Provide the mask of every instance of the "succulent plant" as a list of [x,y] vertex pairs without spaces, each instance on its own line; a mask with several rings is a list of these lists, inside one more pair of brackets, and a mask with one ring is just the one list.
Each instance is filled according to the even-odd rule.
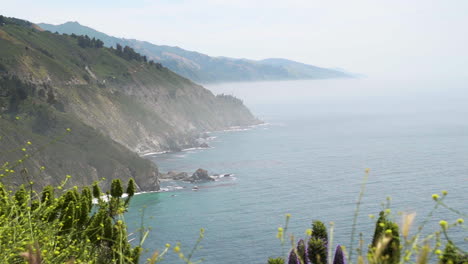
[[306,264],[308,263],[307,250],[306,244],[303,239],[301,239],[298,241],[297,248],[297,253],[299,258],[302,262],[302,263]]
[[369,254],[374,257],[376,261],[386,264],[395,264],[400,262],[400,243],[399,228],[397,224],[387,219],[387,218],[384,212],[380,212],[379,218],[377,220],[373,238],[372,243],[369,248]]
[[327,264],[327,247],[325,243],[322,239],[313,237],[308,241],[307,255],[309,260],[311,264]]
[[299,264],[301,263],[294,249],[293,248],[290,252],[289,257],[288,264]]
[[346,264],[346,258],[342,248],[339,244],[336,248],[334,257],[333,262],[333,264]]
[[328,236],[327,232],[326,227],[321,221],[314,221],[312,225],[312,233],[311,237],[308,242],[307,253],[308,260],[313,264],[327,264],[328,262],[327,258],[328,246]]

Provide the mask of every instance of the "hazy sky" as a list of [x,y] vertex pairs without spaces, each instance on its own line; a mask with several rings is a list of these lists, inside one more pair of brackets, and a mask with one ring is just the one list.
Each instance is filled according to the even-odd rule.
[[468,0],[342,0],[282,0],[228,0],[134,0],[130,1],[112,0],[84,0],[78,1],[46,0],[42,1],[24,0],[7,1],[2,0],[0,13],[32,21],[56,24],[68,21],[76,21],[111,35],[148,41],[158,44],[172,45],[216,56],[258,59],[273,57],[282,57],[324,67],[337,67],[379,78],[444,79],[468,77]]

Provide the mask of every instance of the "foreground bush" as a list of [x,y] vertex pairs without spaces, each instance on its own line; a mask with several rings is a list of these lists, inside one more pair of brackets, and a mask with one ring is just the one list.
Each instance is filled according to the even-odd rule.
[[132,247],[128,241],[127,228],[123,220],[123,214],[127,209],[129,202],[135,191],[135,182],[131,179],[128,183],[126,191],[128,197],[122,198],[124,191],[120,180],[113,180],[110,192],[103,194],[96,182],[92,187],[74,188],[64,191],[65,181],[58,187],[46,186],[41,193],[35,192],[31,186],[21,186],[14,191],[0,183],[0,263],[22,263],[26,260],[31,263],[137,263],[142,250],[140,246]]

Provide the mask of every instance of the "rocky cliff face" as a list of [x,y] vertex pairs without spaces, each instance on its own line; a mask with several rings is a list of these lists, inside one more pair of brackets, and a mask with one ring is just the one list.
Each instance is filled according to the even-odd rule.
[[[40,31],[26,21],[8,20],[6,24],[0,26],[0,91],[1,133],[15,139],[3,140],[4,147],[18,148],[31,138],[53,147],[41,149],[41,154],[28,158],[34,168],[29,172],[43,175],[37,180],[43,185],[57,182],[65,173],[79,175],[70,181],[77,184],[88,184],[105,176],[104,186],[113,178],[135,178],[142,190],[158,189],[158,171],[154,165],[133,153],[176,150],[197,144],[195,139],[204,131],[223,129],[233,126],[253,125],[259,122],[239,100],[230,96],[216,96],[206,89],[141,56],[130,49],[116,50],[102,47],[97,41],[74,36],[61,35]],[[73,132],[53,144],[46,143],[49,139],[61,134],[69,126]],[[23,153],[16,155],[2,156],[0,162],[20,158]],[[46,164],[49,170],[38,170],[41,164]],[[14,182],[20,183],[26,180],[19,177]]]

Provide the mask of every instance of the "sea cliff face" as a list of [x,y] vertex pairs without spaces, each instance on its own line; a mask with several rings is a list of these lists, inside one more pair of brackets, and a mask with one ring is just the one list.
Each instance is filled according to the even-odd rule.
[[[35,180],[40,186],[59,183],[67,174],[72,174],[71,183],[81,185],[103,178],[103,185],[108,185],[112,178],[135,178],[137,185],[144,191],[159,189],[157,166],[137,155],[150,152],[171,151],[196,146],[199,135],[206,131],[225,129],[232,126],[246,126],[260,123],[243,104],[239,99],[224,95],[216,96],[206,89],[156,63],[150,62],[130,49],[117,50],[103,47],[96,41],[74,36],[61,35],[41,31],[27,21],[10,19],[0,27],[0,91],[1,133],[10,137],[1,141],[2,148],[19,148],[29,140],[34,139],[28,151],[39,151],[39,145],[48,145],[29,158],[30,174],[42,175]],[[0,163],[21,158],[24,152],[1,157]],[[11,180],[16,184],[26,182],[25,178],[17,177]],[[60,136],[68,127],[72,131],[66,135]],[[59,140],[47,142],[59,136]],[[37,169],[44,165],[45,170]]]

